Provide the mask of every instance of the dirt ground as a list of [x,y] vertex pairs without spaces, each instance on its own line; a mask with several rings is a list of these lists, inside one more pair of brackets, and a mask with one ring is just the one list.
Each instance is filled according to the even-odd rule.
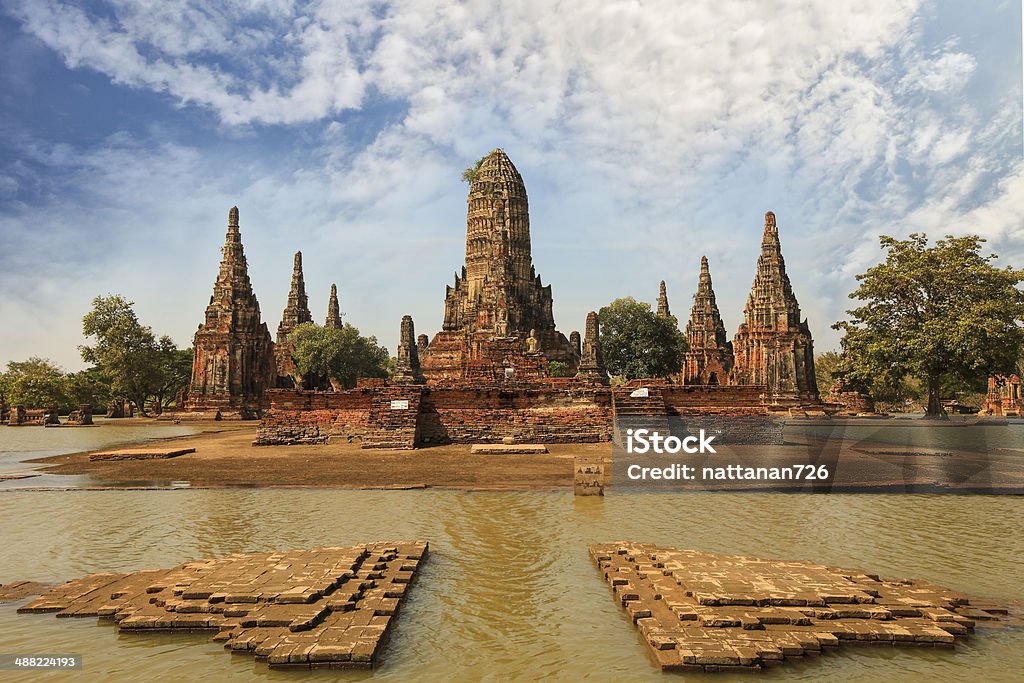
[[89,475],[97,485],[165,485],[173,481],[188,481],[193,487],[314,486],[356,488],[401,488],[434,487],[500,490],[541,490],[573,487],[573,456],[610,457],[611,447],[609,443],[548,445],[549,453],[538,455],[471,455],[469,445],[452,445],[405,451],[361,449],[357,443],[286,446],[251,446],[257,429],[248,426],[159,441],[160,445],[171,444],[196,448],[196,452],[165,460],[90,461],[87,453],[56,456],[37,460],[50,465],[45,471],[49,474]]

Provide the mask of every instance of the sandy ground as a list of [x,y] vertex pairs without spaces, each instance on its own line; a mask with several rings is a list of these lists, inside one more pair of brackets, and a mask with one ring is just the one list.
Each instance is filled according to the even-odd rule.
[[47,474],[82,474],[90,476],[98,485],[166,485],[172,481],[188,481],[194,487],[309,486],[364,488],[399,488],[430,487],[526,490],[571,488],[573,484],[572,460],[575,455],[610,456],[611,447],[609,443],[548,445],[549,453],[538,455],[471,455],[469,445],[453,445],[406,451],[361,449],[357,443],[285,446],[251,446],[257,428],[245,427],[159,441],[161,445],[173,444],[197,448],[197,452],[165,460],[90,461],[86,453],[50,457],[35,461],[49,464]]
[[[89,476],[85,487],[169,487],[173,481],[201,488],[230,487],[439,488],[486,490],[565,490],[573,487],[573,460],[576,455],[611,463],[612,444],[548,444],[549,453],[533,455],[474,455],[466,443],[412,450],[361,449],[358,443],[287,446],[253,446],[256,424],[213,422],[195,425],[205,431],[196,435],[145,442],[147,446],[190,447],[197,451],[170,459],[90,461],[88,452],[33,460],[45,465],[45,474]],[[913,448],[880,444],[835,444],[825,447],[806,440],[785,446],[734,446],[719,458],[704,461],[688,458],[677,461],[709,466],[734,462],[751,467],[792,465],[799,462],[826,463],[837,476],[833,482],[789,481],[715,481],[686,486],[706,490],[754,491],[759,490],[920,493],[935,492],[1024,494],[1024,452],[1005,448],[986,453],[922,451]],[[606,469],[606,486],[613,481],[626,488],[637,488],[625,477],[625,466],[632,462],[667,466],[673,459],[662,455],[656,459],[621,459]],[[642,483],[644,490],[674,489],[679,482]]]

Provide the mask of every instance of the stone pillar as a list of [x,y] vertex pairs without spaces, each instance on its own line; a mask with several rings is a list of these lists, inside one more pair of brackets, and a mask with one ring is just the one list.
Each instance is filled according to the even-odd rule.
[[666,318],[671,316],[667,295],[666,284],[663,279],[660,283],[659,294],[657,304],[657,316],[659,317]]
[[577,379],[593,382],[607,383],[607,376],[600,347],[599,332],[599,320],[596,312],[591,311],[587,317],[581,357]]
[[332,284],[330,292],[328,311],[324,326],[328,328],[341,329],[343,325],[341,317],[336,284]]
[[604,481],[605,465],[600,461],[587,457],[577,456],[574,460],[574,496],[604,496]]
[[26,415],[26,411],[23,405],[16,405],[10,408],[9,415],[8,424],[12,426],[21,425],[25,424],[27,418]]
[[429,339],[428,335],[424,334],[420,334],[417,338],[417,344],[416,344],[418,352],[421,354],[427,350],[429,346]]
[[397,358],[397,365],[394,379],[396,383],[405,384],[421,384],[425,381],[421,372],[412,316],[406,315],[402,318]]
[[570,335],[570,343],[575,352],[577,359],[581,358],[582,354],[581,341],[581,334],[577,331],[572,331]]

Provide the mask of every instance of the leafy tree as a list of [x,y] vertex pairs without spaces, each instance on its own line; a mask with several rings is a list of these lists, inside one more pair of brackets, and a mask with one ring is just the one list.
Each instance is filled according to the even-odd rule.
[[822,396],[827,395],[836,379],[835,373],[840,369],[841,356],[838,352],[832,351],[828,351],[819,354],[815,356],[814,362],[817,385]]
[[550,376],[560,378],[569,376],[569,367],[566,363],[559,361],[551,361],[548,366],[548,372]]
[[75,409],[79,404],[88,404],[96,410],[101,410],[107,406],[113,397],[111,389],[111,379],[97,368],[92,367],[78,372],[65,375],[64,379],[66,392]]
[[983,239],[978,236],[946,237],[929,246],[926,235],[914,233],[905,241],[882,235],[879,242],[886,251],[886,261],[857,276],[861,286],[849,296],[864,304],[847,312],[852,320],[835,323],[834,328],[844,330],[843,350],[849,364],[844,376],[865,386],[896,388],[909,376],[919,379],[927,389],[927,416],[940,416],[943,412],[940,400],[944,385],[970,385],[988,374],[1013,370],[1024,339],[1024,292],[1019,288],[1024,279],[1024,271],[993,266],[996,256],[981,254]]
[[485,155],[476,161],[474,165],[465,169],[462,173],[461,178],[465,183],[471,184],[476,178],[480,167],[488,155]]
[[158,342],[159,350],[160,373],[162,382],[153,393],[153,403],[162,409],[168,407],[174,400],[179,390],[190,382],[194,353],[193,348],[183,349],[178,349],[172,340],[166,336],[162,336]]
[[7,371],[3,375],[2,386],[6,401],[11,405],[22,405],[28,408],[51,408],[68,409],[72,402],[67,395],[63,370],[47,359],[32,357],[26,361],[18,362],[12,361],[7,364]]
[[680,371],[687,346],[686,336],[679,330],[675,316],[663,318],[656,315],[649,304],[628,297],[615,300],[599,310],[601,350],[607,370],[613,375],[622,375],[629,379],[672,376]]
[[310,322],[298,326],[288,337],[294,346],[293,357],[301,375],[315,374],[328,377],[334,389],[353,388],[360,377],[387,377],[391,360],[386,348],[379,346],[375,337],[362,337],[357,328],[346,322],[341,329],[321,327]]
[[83,317],[83,335],[95,338],[95,345],[79,347],[83,360],[92,364],[111,380],[111,389],[114,394],[128,398],[142,415],[146,415],[147,400],[154,397],[158,411],[175,392],[188,381],[188,376],[180,373],[183,357],[169,337],[156,337],[151,328],[140,323],[133,309],[134,303],[118,295],[96,296],[92,303],[92,310]]

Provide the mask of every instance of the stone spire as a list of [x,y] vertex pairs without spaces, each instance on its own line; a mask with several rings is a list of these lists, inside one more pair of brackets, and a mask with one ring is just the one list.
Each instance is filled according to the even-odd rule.
[[600,344],[600,336],[599,319],[596,312],[592,311],[587,316],[581,358],[577,378],[589,381],[595,381],[603,383],[607,381],[607,374],[605,370]]
[[788,330],[799,326],[801,320],[799,304],[794,296],[781,251],[781,246],[774,213],[769,211],[765,216],[765,224],[760,255],[757,266],[757,271],[745,310],[746,323],[763,329]]
[[569,338],[571,346],[575,352],[578,359],[582,356],[581,334],[577,331],[572,331]]
[[800,309],[785,268],[775,214],[769,211],[766,215],[761,251],[753,284],[744,312],[744,319],[734,340],[735,363],[733,375],[734,383],[764,385],[773,401],[793,399],[816,403],[820,401],[814,372],[813,345],[807,321],[801,319]]
[[411,316],[404,315],[401,322],[396,369],[393,379],[396,383],[405,384],[419,384],[425,381],[421,372],[413,320]]
[[294,256],[293,265],[293,271],[287,303],[282,315],[282,319],[277,331],[277,343],[281,344],[285,342],[288,335],[299,325],[312,321],[312,316],[308,307],[308,299],[305,288],[302,264],[302,251],[297,251]]
[[325,322],[325,328],[341,329],[343,325],[342,320],[337,293],[337,289],[336,284],[331,285],[327,316]]
[[[465,264],[446,290],[442,332],[434,337],[422,358],[424,374],[431,380],[494,376],[530,345],[525,342],[534,331],[535,347],[545,360],[564,362],[575,370],[576,358],[567,339],[555,328],[551,287],[543,284],[532,263],[528,198],[522,176],[502,149],[495,149],[482,160],[471,182],[467,202],[466,247]],[[528,363],[519,362],[517,380],[524,377],[528,365],[540,374],[543,364],[534,359]]]
[[448,287],[444,330],[474,331],[481,329],[494,331],[497,336],[526,338],[532,328],[542,332],[555,330],[550,286],[544,286],[532,263],[528,199],[522,177],[503,150],[495,149],[483,160],[471,184],[467,201],[466,262],[462,276],[456,275],[454,287]]
[[689,349],[684,359],[683,379],[685,384],[727,384],[733,365],[732,343],[728,341],[728,336],[718,308],[711,278],[707,257],[702,255],[700,274],[689,321],[686,328]]
[[251,286],[239,228],[239,211],[233,206],[229,212],[228,226],[219,269],[205,317],[194,338],[194,361],[186,405],[188,410],[237,410],[245,416],[253,416],[264,405],[264,391],[272,385],[274,373],[273,343],[266,325],[262,321],[258,302]]
[[299,374],[293,357],[294,346],[287,338],[300,324],[312,322],[312,316],[308,307],[308,299],[305,288],[302,266],[302,254],[299,250],[293,257],[293,270],[290,289],[286,306],[282,314],[282,319],[278,327],[274,352],[277,376],[275,387],[282,388],[302,387],[303,379]]
[[659,293],[657,305],[657,316],[659,317],[666,318],[671,316],[667,295],[666,284],[663,279],[660,283]]

